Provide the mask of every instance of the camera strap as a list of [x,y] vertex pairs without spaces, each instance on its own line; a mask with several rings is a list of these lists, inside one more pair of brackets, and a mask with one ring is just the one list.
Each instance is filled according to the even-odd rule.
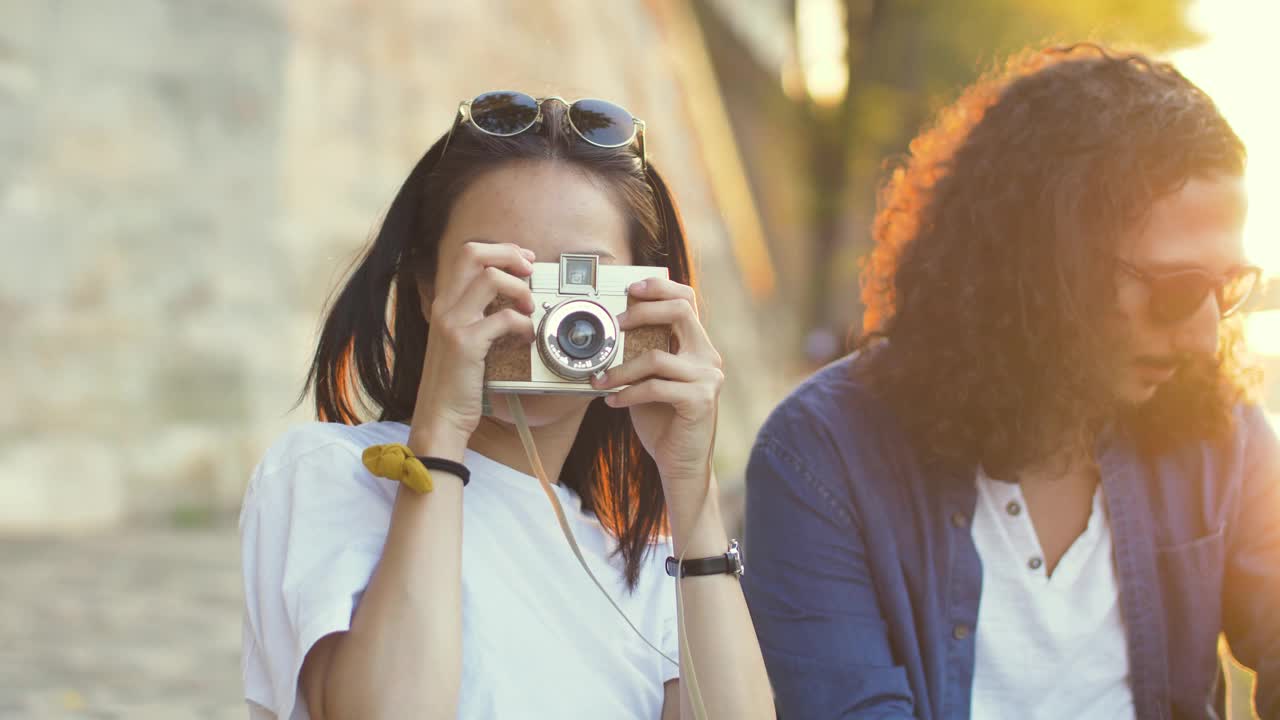
[[[588,566],[570,527],[559,498],[553,490],[541,462],[518,395],[507,394],[508,404],[529,463],[552,506],[563,534],[576,558],[586,574],[630,628],[645,644],[668,661],[679,666],[679,661],[670,657],[645,637],[620,607]],[[685,614],[680,580],[676,578],[676,591],[679,641],[682,653],[687,660],[686,667],[681,668],[680,685],[688,692],[695,720],[706,720],[706,712],[698,686],[684,620]],[[694,528],[701,519],[710,488],[709,481],[694,521]],[[683,548],[677,560],[682,566],[685,554]],[[714,429],[712,444],[714,448]]]

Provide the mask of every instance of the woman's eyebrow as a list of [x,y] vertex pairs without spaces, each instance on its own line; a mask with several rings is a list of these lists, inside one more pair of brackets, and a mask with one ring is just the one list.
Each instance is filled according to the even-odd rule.
[[601,248],[589,248],[591,249],[574,250],[568,251],[568,254],[583,254],[596,255],[610,259],[616,259],[616,257],[610,252]]
[[[576,249],[565,251],[566,254],[576,254],[597,255],[601,257],[616,260],[616,256],[608,250],[596,247],[595,248]],[[486,237],[477,237],[468,238],[467,242],[473,242],[491,244],[498,244],[505,241],[501,241]]]

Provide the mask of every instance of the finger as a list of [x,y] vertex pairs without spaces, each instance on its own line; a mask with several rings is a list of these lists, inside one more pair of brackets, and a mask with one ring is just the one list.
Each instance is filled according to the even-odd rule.
[[684,299],[670,299],[641,302],[634,304],[618,317],[620,329],[624,331],[640,327],[669,325],[676,336],[681,355],[686,354],[686,351],[710,357],[715,355],[712,345],[691,304]]
[[718,389],[708,384],[696,383],[687,383],[655,378],[638,383],[605,397],[605,401],[609,406],[617,408],[631,407],[650,403],[663,403],[671,405],[690,417],[704,414],[714,406]]
[[476,277],[487,267],[495,267],[518,277],[527,277],[532,274],[533,252],[511,243],[489,243],[477,241],[468,241],[461,246],[452,267],[441,270],[450,270],[437,298],[437,302],[443,301],[446,307],[454,305],[460,296]]
[[465,322],[470,322],[482,316],[486,308],[499,296],[511,299],[517,309],[527,314],[532,313],[534,309],[534,304],[531,290],[526,280],[515,276],[498,267],[488,266],[476,275],[452,308],[446,311],[455,314]]
[[463,256],[466,261],[474,265],[499,267],[516,274],[528,275],[532,269],[528,267],[535,259],[535,253],[514,243],[500,243],[476,241],[467,241],[463,247]]
[[687,357],[678,356],[665,351],[654,349],[646,352],[609,370],[599,379],[592,378],[592,383],[595,387],[603,389],[632,384],[648,378],[660,378],[684,382],[697,382],[708,368],[700,366]]
[[697,303],[696,294],[690,286],[663,277],[651,277],[644,280],[638,281],[628,287],[628,294],[641,300],[686,300],[696,311]]
[[505,336],[515,336],[533,343],[535,333],[532,321],[529,316],[511,308],[507,308],[490,315],[474,323],[465,330],[467,336],[475,342],[479,356],[486,355],[493,342]]

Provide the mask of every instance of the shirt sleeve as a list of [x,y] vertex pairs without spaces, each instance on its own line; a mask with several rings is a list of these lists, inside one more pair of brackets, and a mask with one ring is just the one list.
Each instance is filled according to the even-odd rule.
[[307,653],[322,636],[348,630],[352,615],[382,553],[394,494],[364,470],[356,451],[346,443],[321,438],[313,425],[291,433],[267,454],[249,483],[241,513],[240,526],[245,607],[243,626],[242,668],[246,699],[256,713],[265,710],[281,720],[308,720],[309,714],[298,692],[298,676]]
[[864,541],[848,490],[845,466],[821,431],[789,422],[765,428],[757,440],[746,471],[747,496],[744,547],[746,566],[744,589],[774,691],[779,718],[913,718],[913,698],[904,668],[894,662],[886,623],[876,595]]
[[1240,509],[1235,522],[1229,525],[1224,602],[1224,625],[1229,645],[1236,658],[1257,673],[1255,700],[1257,712],[1263,718],[1280,718],[1280,615],[1276,602],[1280,595],[1280,498],[1280,453],[1275,432],[1260,408],[1250,407],[1244,411],[1242,427],[1245,446]]
[[[677,583],[665,573],[666,558],[675,553],[669,537],[665,542],[659,544],[655,549],[656,570],[655,575],[661,580],[662,594],[664,598],[663,607],[668,608],[662,618],[661,632],[658,647],[669,657],[679,662],[680,658],[678,619],[675,588]],[[663,684],[680,678],[680,666],[664,658],[660,658],[662,669],[661,678]]]

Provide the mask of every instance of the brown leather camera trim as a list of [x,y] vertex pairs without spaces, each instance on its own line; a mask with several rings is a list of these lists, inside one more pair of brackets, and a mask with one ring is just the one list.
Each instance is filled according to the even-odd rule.
[[[486,358],[485,381],[531,381],[532,347],[518,338],[508,335],[494,342]],[[675,351],[670,326],[646,326],[623,332],[623,362],[628,361],[651,349],[658,349]],[[500,296],[486,310],[487,315],[513,305],[511,300]],[[628,308],[638,302],[632,298],[628,298]]]

